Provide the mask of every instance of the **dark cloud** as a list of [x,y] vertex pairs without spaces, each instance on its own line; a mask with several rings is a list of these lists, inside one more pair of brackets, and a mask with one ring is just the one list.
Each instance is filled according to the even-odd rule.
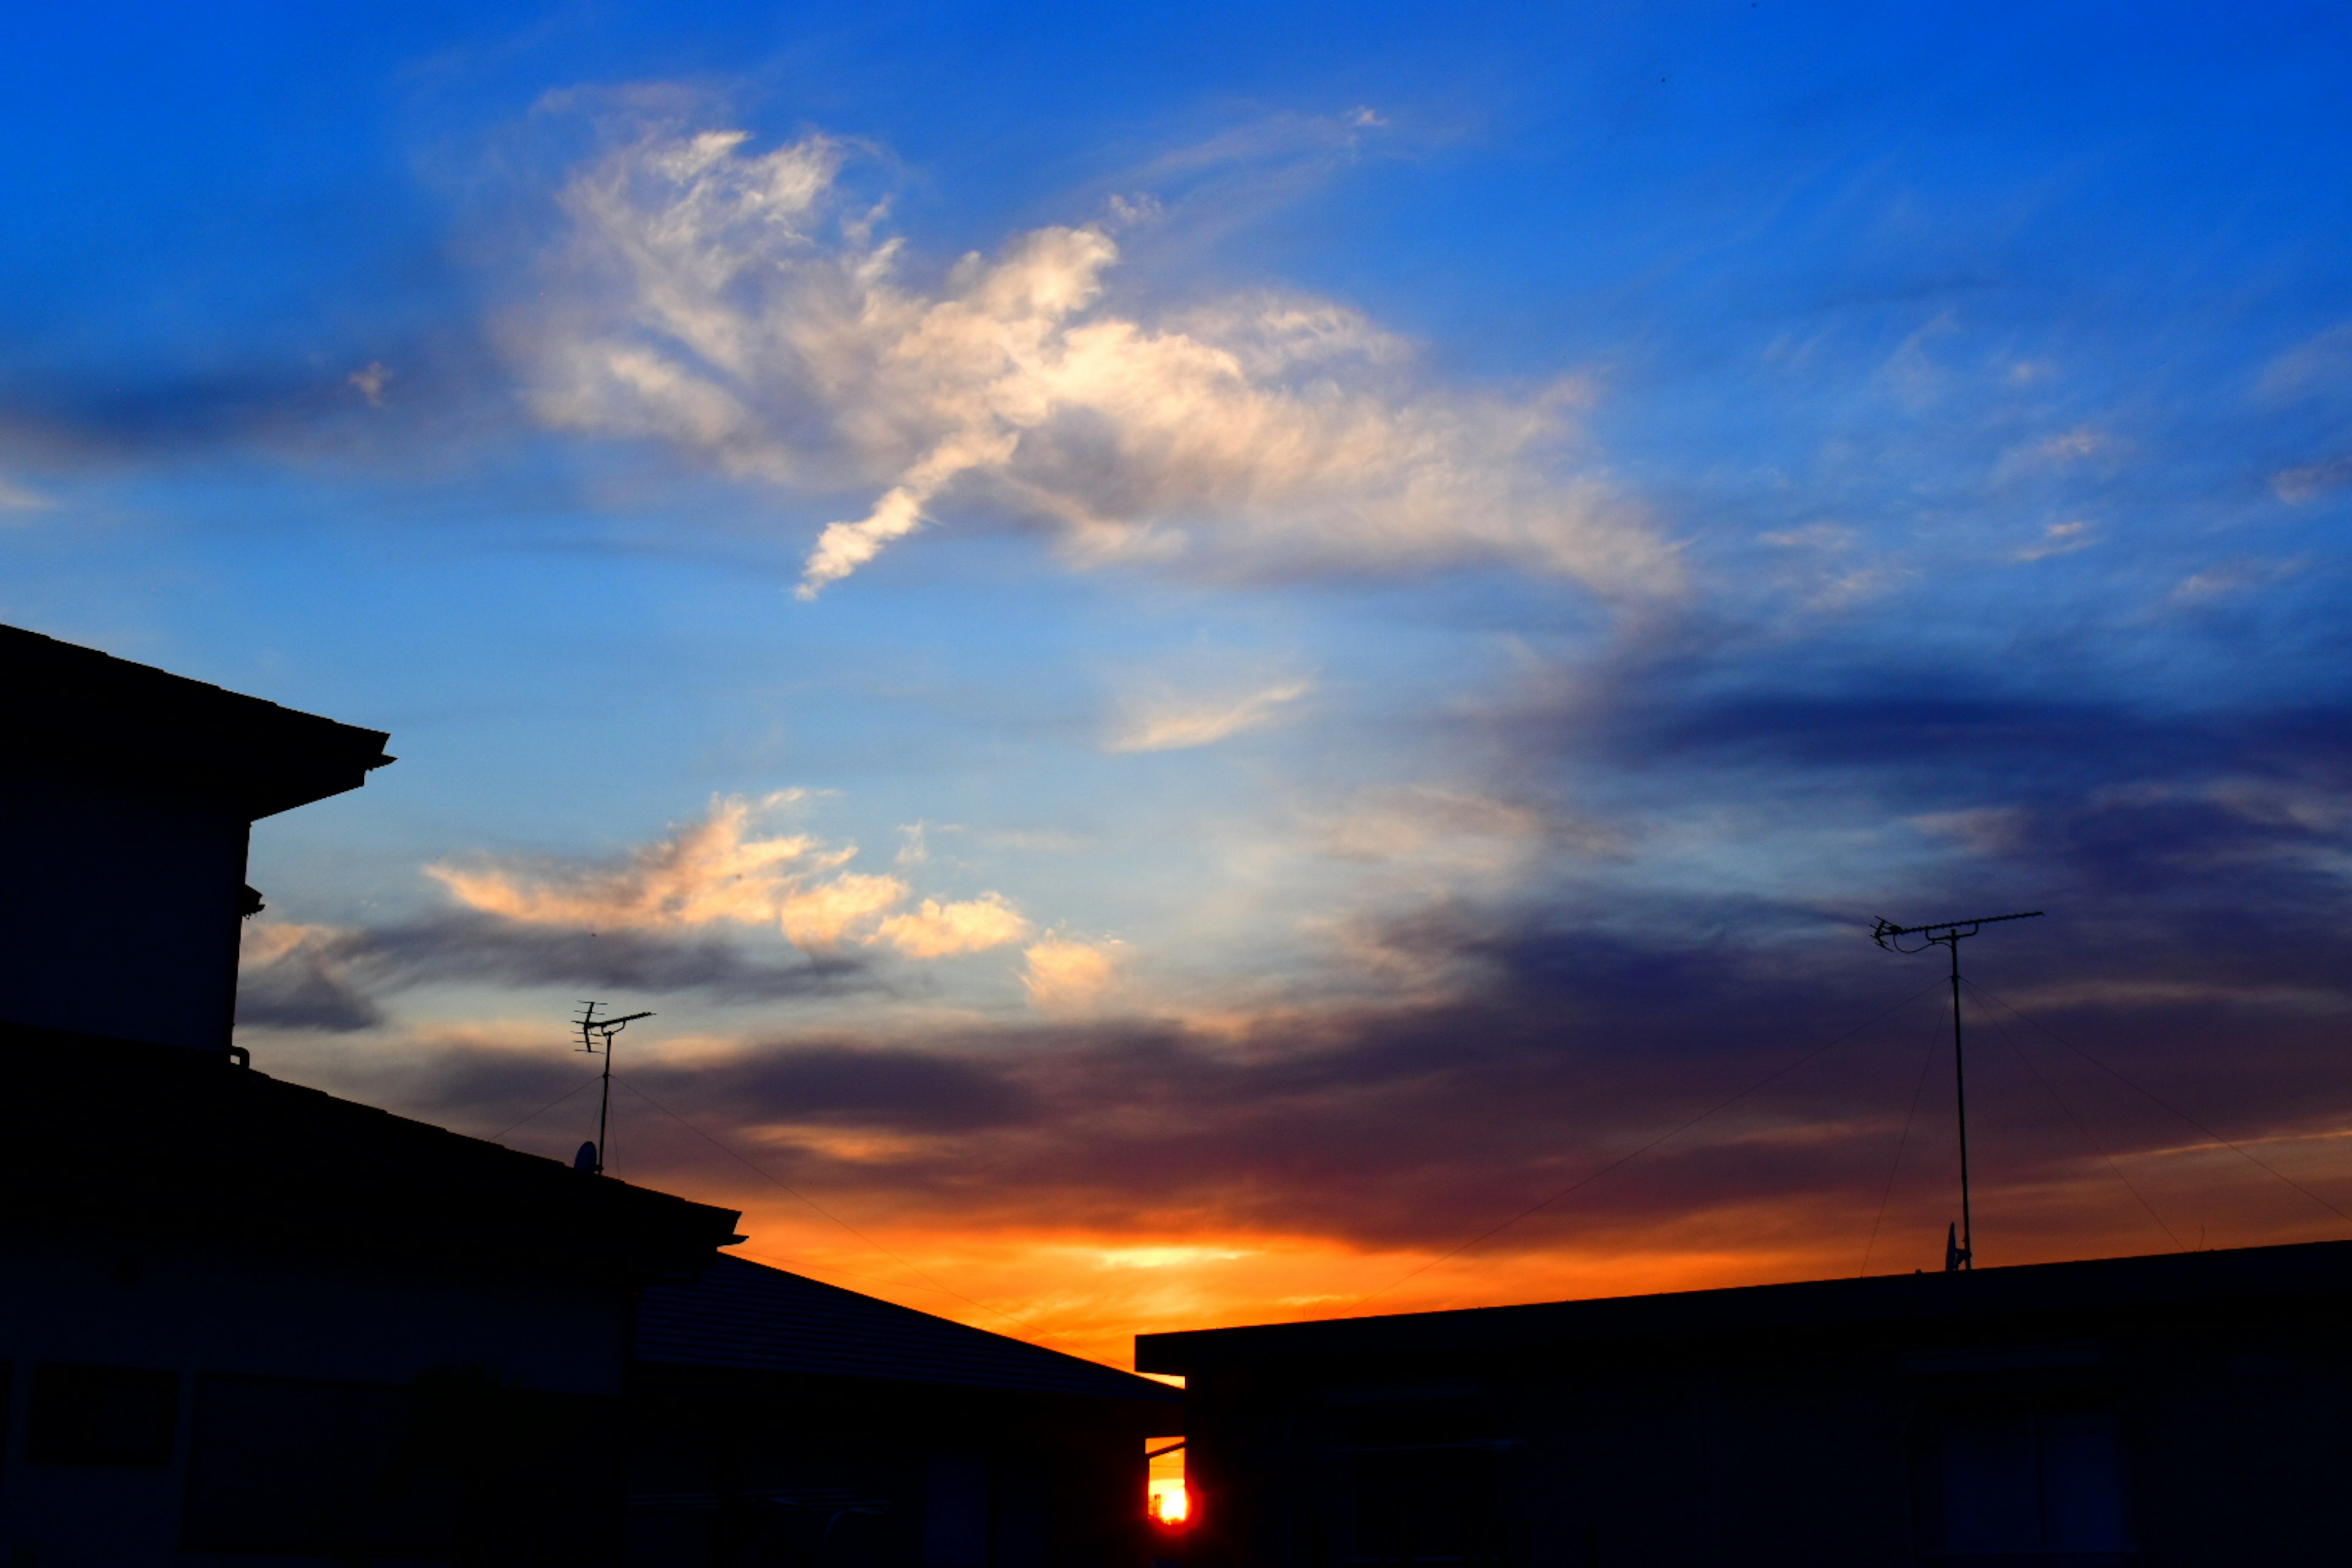
[[290,950],[268,962],[240,966],[236,1012],[238,1026],[344,1033],[376,1027],[384,1022],[384,1014],[373,997],[356,985],[334,954],[317,945],[306,944]]
[[517,432],[505,374],[469,331],[403,330],[275,352],[236,350],[141,365],[57,366],[0,362],[0,456],[47,469],[257,451],[370,465],[396,458],[405,468],[438,470],[457,453],[482,451],[491,438]]
[[[698,1069],[689,1075],[696,1098],[726,1103],[740,1113],[754,1111],[804,1123],[824,1123],[897,1131],[963,1132],[1028,1124],[1044,1112],[1038,1089],[986,1058],[884,1046],[778,1047],[756,1052],[745,1060]],[[655,1074],[664,1088],[689,1088],[678,1074]]]
[[[1854,929],[1807,965],[1773,948],[1733,943],[1661,948],[1571,929],[1478,928],[1462,921],[1452,938],[1489,967],[1478,1001],[1288,1016],[1234,1037],[1138,1022],[968,1033],[912,1045],[848,1037],[760,1048],[720,1064],[644,1067],[625,1075],[654,1102],[756,1159],[777,1178],[867,1217],[929,1226],[1307,1236],[1349,1247],[1441,1250],[1650,1142],[1763,1079],[1760,1089],[1486,1245],[1492,1254],[1579,1246],[1862,1248],[1916,1093],[1921,1096],[1891,1223],[1915,1255],[1952,1207],[1948,1042],[1937,960],[1881,954]],[[2184,1241],[2204,1228],[2215,1242],[2299,1233],[2331,1217],[2191,1128],[2033,1028],[1974,998],[1971,1060],[1980,1221],[2003,1237],[2008,1257],[2169,1245],[2105,1161],[2129,1161],[2144,1194]],[[2345,995],[2279,995],[2214,985],[2197,974],[2097,973],[2020,941],[1969,954],[1979,973],[2048,1026],[2206,1123],[2240,1140],[2326,1130],[2352,1113],[2352,1069],[2341,1058]],[[666,1115],[640,1107],[628,1134],[645,1180],[740,1190],[743,1173]],[[456,1058],[434,1070],[442,1112],[471,1117],[463,1096],[511,1107],[523,1097],[486,1079],[521,1069]],[[1808,1052],[1852,1031],[1852,1038],[1789,1071]],[[2352,1189],[2317,1183],[2351,1208]],[[2053,972],[2077,989],[2050,995]]]
[[383,1021],[377,998],[400,990],[434,984],[488,983],[516,985],[576,984],[655,995],[693,992],[725,1001],[771,1001],[877,988],[881,982],[863,957],[841,953],[795,954],[782,962],[761,957],[720,937],[679,938],[634,931],[593,931],[578,928],[529,925],[470,912],[455,912],[407,924],[376,929],[320,928],[266,960],[248,963],[239,973],[239,1020],[253,1026],[341,1031],[373,1027]]
[[409,925],[348,933],[340,939],[346,960],[388,986],[481,980],[517,984],[583,984],[655,994],[695,991],[725,1000],[775,1000],[874,987],[878,984],[865,959],[844,953],[795,954],[782,963],[762,958],[719,936],[677,937],[639,931],[599,931],[570,927],[530,925],[468,912],[455,912]]

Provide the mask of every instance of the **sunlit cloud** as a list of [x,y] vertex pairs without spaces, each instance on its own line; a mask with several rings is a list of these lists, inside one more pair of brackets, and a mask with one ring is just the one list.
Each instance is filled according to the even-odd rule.
[[1111,752],[1139,752],[1188,749],[1210,745],[1241,732],[1265,727],[1276,721],[1284,709],[1313,690],[1313,681],[1298,680],[1273,686],[1235,700],[1171,700],[1139,704],[1128,716],[1123,729],[1105,744]]
[[1095,943],[1051,933],[1025,950],[1022,981],[1032,1006],[1047,1013],[1083,1013],[1107,999],[1116,984],[1119,942]]
[[836,187],[849,147],[820,134],[761,153],[732,132],[650,136],[581,172],[563,194],[573,238],[545,301],[514,327],[538,417],[556,428],[667,442],[739,477],[800,488],[877,486],[865,512],[825,527],[806,561],[800,592],[809,596],[933,521],[952,493],[980,498],[1056,531],[1072,560],[1191,561],[1208,572],[1397,572],[1488,562],[1557,574],[1610,593],[1668,593],[1680,582],[1675,553],[1590,460],[1570,461],[1573,416],[1591,389],[1572,378],[1524,399],[1462,395],[1412,385],[1405,344],[1342,305],[1276,296],[1231,299],[1158,322],[1105,307],[1103,290],[1120,247],[1102,225],[1051,226],[1012,237],[993,257],[969,255],[928,291],[901,279],[899,240],[880,237],[881,209],[856,208]]
[[739,798],[718,799],[704,817],[631,852],[618,864],[543,863],[521,866],[494,863],[476,869],[441,862],[425,869],[466,907],[513,921],[599,928],[649,928],[698,926],[724,921],[755,925],[781,923],[787,903],[809,893],[811,879],[834,870],[856,854],[855,848],[829,849],[807,834],[762,837],[754,828],[758,816],[796,798],[786,793],[755,802]]
[[845,873],[787,890],[777,902],[778,925],[789,941],[802,948],[832,948],[855,929],[873,922],[908,896],[907,885],[894,877]]
[[929,958],[974,952],[1020,940],[1029,931],[1027,921],[996,892],[958,903],[927,899],[914,910],[893,914],[911,893],[901,877],[847,869],[858,852],[855,845],[831,846],[806,833],[763,834],[760,819],[803,798],[799,792],[784,792],[755,801],[732,796],[715,800],[705,816],[612,862],[541,860],[464,866],[442,862],[425,868],[466,909],[516,923],[598,931],[676,931],[730,924],[774,929],[803,951],[828,951],[847,941],[885,942],[908,957]]
[[876,929],[875,939],[887,941],[901,952],[919,958],[933,958],[982,951],[1021,940],[1030,932],[1030,923],[998,894],[991,893],[971,900],[946,904],[925,899],[915,910],[884,919]]

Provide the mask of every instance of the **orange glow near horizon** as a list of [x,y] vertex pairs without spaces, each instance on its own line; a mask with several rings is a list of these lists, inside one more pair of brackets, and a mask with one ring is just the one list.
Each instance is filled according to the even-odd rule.
[[[1362,1246],[1339,1237],[1223,1224],[1215,1213],[1137,1214],[1129,1226],[1027,1225],[1003,1213],[917,1215],[892,1194],[834,1190],[821,1194],[829,1209],[856,1216],[856,1234],[767,1190],[677,1173],[650,1184],[744,1210],[740,1256],[1122,1369],[1131,1366],[1136,1334],[1245,1323],[1336,1318],[1853,1277],[1868,1245],[1871,1273],[1941,1268],[1946,1213],[1941,1191],[1885,1219],[1872,1242],[1879,1194],[1764,1196],[1668,1216],[1616,1215],[1593,1198],[1576,1215],[1538,1217],[1510,1237],[1430,1267],[1434,1246]],[[2170,1251],[2146,1216],[2116,1202],[2113,1177],[2101,1170],[2082,1178],[1978,1193],[1979,1258],[1990,1266]],[[2192,1147],[2141,1158],[2133,1175],[2164,1212],[2195,1212],[2216,1245],[2238,1247],[2321,1238],[2336,1232],[2325,1215],[2305,1216],[2227,1163],[2228,1154]],[[2293,1150],[2315,1167],[2323,1139]]]
[[[1750,1209],[1738,1215],[1696,1216],[1636,1239],[1600,1229],[1546,1250],[1454,1258],[1413,1275],[1430,1258],[1425,1251],[1358,1248],[1328,1238],[1243,1233],[1158,1235],[1146,1246],[1132,1237],[1045,1231],[890,1227],[879,1233],[892,1258],[746,1193],[748,1242],[737,1255],[1123,1369],[1131,1366],[1136,1334],[1231,1325],[1654,1293],[1853,1275],[1860,1262],[1870,1217]],[[2066,1194],[2053,1192],[2000,1240],[2000,1263],[2024,1263],[2167,1250],[2162,1239],[2076,1222]],[[1942,1215],[1878,1238],[1871,1261],[1874,1274],[1941,1267]],[[2247,1225],[2232,1245],[2317,1238],[2312,1226]]]

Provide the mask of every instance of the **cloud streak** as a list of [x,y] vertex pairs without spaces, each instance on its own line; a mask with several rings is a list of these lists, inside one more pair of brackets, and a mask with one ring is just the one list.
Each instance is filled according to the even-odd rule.
[[1313,681],[1297,679],[1266,688],[1237,700],[1170,700],[1137,705],[1120,732],[1107,742],[1105,750],[1116,753],[1183,750],[1211,745],[1242,732],[1269,726],[1277,721],[1285,709],[1313,690]]

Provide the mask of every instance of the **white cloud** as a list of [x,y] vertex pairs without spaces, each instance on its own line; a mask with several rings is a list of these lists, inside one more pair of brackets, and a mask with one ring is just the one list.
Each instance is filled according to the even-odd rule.
[[805,563],[803,595],[852,574],[891,543],[930,523],[951,490],[975,495],[1056,530],[1076,560],[1191,558],[1211,571],[1405,571],[1482,561],[1552,573],[1611,592],[1669,591],[1679,582],[1675,554],[1597,472],[1563,470],[1554,454],[1586,389],[1572,382],[1520,400],[1414,390],[1402,380],[1405,346],[1354,312],[1326,301],[1240,297],[1157,323],[1105,306],[1103,290],[1119,247],[1101,226],[1050,226],[1013,237],[995,257],[968,256],[929,290],[901,279],[898,240],[877,237],[880,210],[851,211],[836,183],[847,149],[822,135],[755,154],[731,132],[646,138],[584,170],[563,194],[575,230],[565,267],[514,334],[541,419],[562,429],[665,441],[740,477],[798,488],[871,487],[872,504],[824,530]]
[[2077,552],[2097,542],[2086,521],[2076,521],[2047,525],[2039,540],[2012,552],[2010,558],[2015,562],[2024,563]]
[[1138,705],[1129,715],[1123,730],[1106,744],[1106,750],[1115,752],[1152,752],[1194,748],[1212,744],[1242,731],[1261,728],[1276,721],[1282,709],[1311,691],[1314,683],[1300,679],[1271,687],[1235,700],[1171,700]]
[[347,384],[358,390],[372,407],[383,407],[384,388],[393,378],[392,374],[381,362],[373,362],[347,377]]

